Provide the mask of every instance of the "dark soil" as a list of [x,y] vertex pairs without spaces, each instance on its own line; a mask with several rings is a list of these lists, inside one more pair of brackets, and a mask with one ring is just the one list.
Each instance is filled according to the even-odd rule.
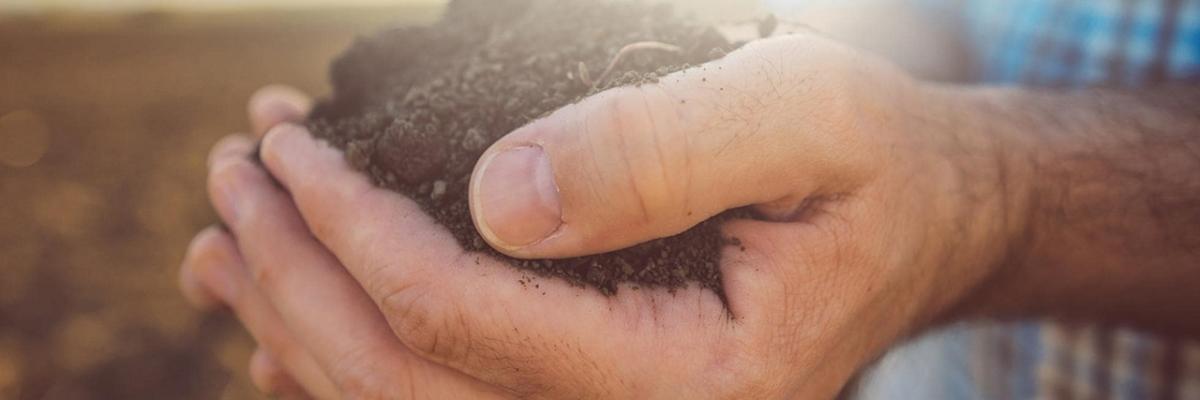
[[[674,15],[669,7],[638,3],[577,0],[453,0],[442,20],[430,26],[398,28],[357,40],[332,66],[333,95],[316,106],[307,124],[315,134],[345,151],[350,164],[368,174],[376,184],[409,196],[452,232],[466,250],[483,252],[541,275],[561,277],[572,283],[595,287],[605,294],[614,294],[619,283],[629,282],[641,287],[679,288],[693,281],[725,298],[719,268],[720,250],[730,242],[719,233],[719,222],[730,217],[728,213],[705,222],[677,236],[647,242],[628,249],[594,256],[552,260],[520,260],[507,257],[488,247],[471,222],[467,198],[469,177],[479,156],[493,142],[517,128],[601,89],[627,84],[644,84],[664,74],[715,59],[735,47],[715,30]],[[605,79],[596,83],[622,47],[647,40],[678,46],[680,51],[646,50],[628,53]]]

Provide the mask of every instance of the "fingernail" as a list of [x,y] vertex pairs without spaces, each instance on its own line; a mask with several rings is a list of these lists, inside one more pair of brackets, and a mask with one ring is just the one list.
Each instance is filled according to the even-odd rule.
[[558,192],[549,158],[540,146],[526,146],[506,150],[495,155],[482,166],[476,189],[473,194],[478,214],[477,221],[482,222],[481,232],[497,245],[510,248],[523,247],[540,241],[556,231],[562,223],[561,207]]

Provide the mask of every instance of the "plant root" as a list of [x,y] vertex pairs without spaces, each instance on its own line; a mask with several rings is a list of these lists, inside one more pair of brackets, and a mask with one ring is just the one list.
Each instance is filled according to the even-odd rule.
[[594,90],[607,80],[611,73],[628,54],[641,51],[655,50],[676,53],[682,53],[683,49],[678,46],[661,42],[653,41],[644,41],[640,42],[632,43],[621,48],[613,58],[601,74],[593,81],[591,80],[586,66],[581,62],[579,65],[579,70],[580,78],[584,84],[589,85]]

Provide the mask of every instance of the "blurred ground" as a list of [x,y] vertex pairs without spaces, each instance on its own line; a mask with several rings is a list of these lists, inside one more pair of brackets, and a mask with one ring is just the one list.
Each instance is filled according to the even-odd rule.
[[245,364],[253,344],[234,321],[225,315],[201,315],[188,308],[176,289],[176,270],[192,233],[216,220],[206,202],[204,160],[208,147],[224,134],[247,129],[243,103],[256,87],[275,82],[289,83],[316,95],[324,92],[326,63],[357,34],[390,21],[428,22],[438,10],[426,7],[330,11],[272,12],[178,16],[168,15],[0,17],[0,399],[237,399],[258,397],[246,379]]
[[[180,13],[0,15],[0,399],[259,399],[244,371],[253,343],[230,316],[220,314],[202,315],[188,308],[175,286],[178,264],[193,233],[216,220],[206,201],[204,159],[209,147],[222,135],[247,129],[243,104],[254,89],[269,83],[286,83],[318,96],[326,91],[325,72],[329,61],[357,35],[389,24],[433,21],[439,11],[435,5],[358,9],[184,14]],[[754,0],[669,0],[705,18],[737,22],[755,13]]]

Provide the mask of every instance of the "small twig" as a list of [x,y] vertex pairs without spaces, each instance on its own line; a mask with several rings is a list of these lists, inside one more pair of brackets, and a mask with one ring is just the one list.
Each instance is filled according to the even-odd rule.
[[578,73],[580,78],[582,82],[586,85],[593,86],[593,81],[591,80],[589,70],[584,62],[580,61],[577,66],[578,68]]
[[587,71],[586,67],[580,62],[580,74],[585,84],[589,84],[594,89],[604,82],[627,54],[638,51],[655,50],[679,53],[683,51],[679,46],[653,41],[643,41],[634,43],[627,45],[620,49],[602,73],[598,76],[596,80],[591,82],[587,79],[585,74]]

